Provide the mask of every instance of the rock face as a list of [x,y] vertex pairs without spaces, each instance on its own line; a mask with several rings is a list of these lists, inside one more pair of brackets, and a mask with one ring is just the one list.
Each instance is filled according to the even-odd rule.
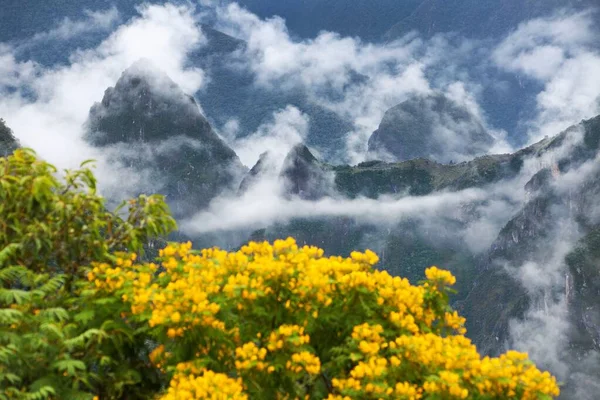
[[237,194],[242,195],[247,192],[250,188],[256,184],[267,175],[272,175],[277,173],[277,166],[272,154],[268,151],[266,151],[259,156],[259,159],[254,166],[250,169],[241,182]]
[[368,143],[368,148],[371,158],[387,158],[397,161],[401,161],[419,158],[428,158],[439,162],[462,161],[477,155],[484,154],[493,144],[493,137],[488,134],[478,119],[469,110],[441,94],[435,94],[426,96],[416,96],[388,110],[384,115],[379,127],[371,136]]
[[234,151],[220,139],[200,112],[195,100],[183,92],[168,76],[141,60],[125,71],[114,87],[107,89],[102,100],[91,108],[86,128],[86,140],[94,146],[109,149],[116,161],[139,171],[149,177],[147,188],[165,194],[176,218],[205,207],[214,197],[238,184],[241,176],[245,170]]
[[[540,169],[525,186],[531,193],[531,198],[515,216],[500,231],[481,266],[481,271],[474,287],[466,301],[464,310],[475,342],[486,353],[497,353],[502,351],[509,334],[509,319],[522,318],[536,296],[507,272],[504,266],[509,265],[518,269],[531,262],[541,265],[556,264],[556,243],[567,243],[586,233],[599,222],[596,204],[600,198],[600,183],[597,166],[591,165],[592,170],[586,174],[576,173],[581,180],[561,183],[560,176],[575,171],[585,163],[591,163],[599,150],[600,116],[583,122],[579,128],[583,131],[583,137],[549,167]],[[569,130],[546,142],[545,150],[561,146],[575,134],[575,130]]]
[[276,179],[280,185],[281,193],[284,197],[296,197],[306,200],[315,200],[328,195],[333,195],[335,191],[332,167],[319,161],[304,144],[296,144],[288,153],[282,163],[276,161],[274,155],[268,152],[261,154],[258,161],[246,175],[240,185],[239,194],[243,194],[262,179],[267,178]]
[[302,144],[298,144],[291,149],[284,161],[280,177],[283,181],[284,187],[284,193],[287,195],[295,195],[308,200],[314,200],[322,197],[331,192],[333,180],[328,172],[328,168],[318,161],[306,146]]
[[145,142],[162,141],[174,136],[184,136],[218,146],[220,141],[211,128],[208,122],[200,113],[193,97],[186,95],[167,75],[140,60],[124,72],[114,87],[107,88],[101,102],[94,105],[89,113],[87,140],[95,146],[105,146],[121,142]]
[[4,157],[10,155],[13,151],[19,147],[19,143],[14,136],[12,130],[5,124],[4,120],[0,118],[0,157]]

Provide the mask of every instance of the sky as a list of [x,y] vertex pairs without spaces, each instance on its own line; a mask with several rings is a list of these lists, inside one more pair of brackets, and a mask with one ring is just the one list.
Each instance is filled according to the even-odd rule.
[[[593,11],[561,10],[545,17],[525,21],[501,38],[469,39],[451,33],[425,38],[414,32],[391,42],[371,43],[332,32],[322,32],[311,38],[299,38],[289,33],[283,18],[262,19],[234,3],[223,5],[206,1],[193,5],[140,5],[135,16],[123,15],[117,6],[87,10],[82,17],[57,20],[51,29],[37,32],[25,40],[0,42],[0,113],[22,145],[33,148],[40,156],[62,168],[74,168],[88,158],[96,159],[100,187],[106,195],[123,196],[149,185],[145,177],[111,161],[115,155],[92,148],[83,139],[85,123],[91,106],[102,99],[105,89],[114,85],[123,71],[141,58],[161,69],[188,94],[200,94],[212,80],[211,72],[193,64],[190,54],[209,45],[200,25],[210,17],[217,29],[247,42],[244,48],[222,57],[224,66],[252,75],[253,85],[276,96],[282,92],[297,91],[306,95],[310,102],[331,111],[351,123],[352,128],[345,134],[340,158],[332,161],[355,164],[365,160],[368,138],[378,126],[386,110],[415,95],[442,93],[467,109],[496,139],[490,153],[505,153],[556,134],[577,122],[600,114],[600,53],[598,49],[598,27],[593,24]],[[316,201],[283,198],[276,174],[269,174],[243,197],[217,197],[209,208],[181,222],[183,232],[194,234],[251,229],[273,223],[284,223],[296,217],[346,216],[371,224],[393,223],[417,214],[423,226],[434,226],[438,219],[465,204],[477,204],[479,215],[457,234],[477,255],[487,249],[505,223],[527,200],[523,186],[535,171],[533,161],[516,180],[481,189],[437,193],[422,197],[389,197],[378,199],[324,199]],[[238,137],[240,127],[235,118],[213,128],[235,150],[243,164],[251,168],[265,150],[269,149],[278,168],[293,145],[306,140],[311,124],[311,115],[293,104],[281,104],[250,136]],[[559,343],[566,329],[564,298],[547,305],[557,312],[531,312],[530,326],[516,323],[512,327],[515,343],[551,365],[560,365],[560,352],[544,352],[549,339]],[[515,124],[519,129],[510,132],[494,124],[486,95],[511,97],[513,81],[526,88],[530,97],[528,109]],[[63,61],[50,66],[28,57],[35,46],[68,49]],[[564,265],[557,261],[547,281],[536,280],[532,292],[540,294],[552,289],[564,273]],[[515,276],[523,285],[539,274],[539,265],[526,264]],[[571,240],[555,248],[557,260],[573,245]],[[82,41],[78,48],[66,45],[74,40]],[[440,120],[439,132],[449,128]],[[94,36],[89,43],[82,38]]]

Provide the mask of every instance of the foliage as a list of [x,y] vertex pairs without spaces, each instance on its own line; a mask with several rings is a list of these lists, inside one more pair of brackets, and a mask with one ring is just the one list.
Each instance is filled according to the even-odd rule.
[[324,257],[322,249],[306,246],[301,248],[291,238],[270,243],[250,243],[232,254],[216,248],[199,251],[191,250],[191,244],[171,244],[160,252],[160,265],[151,263],[135,264],[135,256],[121,253],[115,264],[97,263],[87,276],[99,299],[107,295],[122,299],[127,306],[125,317],[129,322],[146,324],[156,344],[150,356],[153,363],[171,383],[161,399],[206,398],[211,393],[222,393],[225,398],[262,398],[393,399],[508,399],[543,399],[558,395],[557,383],[549,373],[539,371],[523,354],[512,351],[498,358],[482,358],[464,334],[464,319],[448,307],[448,296],[455,279],[449,272],[432,267],[426,271],[427,280],[416,286],[401,278],[372,268],[379,258],[372,252],[353,252],[350,258]]
[[163,399],[273,399],[282,398],[351,399],[549,399],[559,394],[556,381],[549,373],[539,371],[522,353],[510,352],[498,358],[482,358],[464,334],[464,319],[448,306],[448,297],[456,280],[449,272],[432,267],[426,271],[426,280],[416,285],[373,268],[379,259],[372,251],[353,252],[349,258],[325,257],[318,247],[299,247],[293,239],[249,244],[234,253],[218,249],[193,250],[191,244],[172,243],[161,250],[154,264],[139,257],[144,243],[175,228],[161,197],[142,197],[130,202],[126,218],[106,211],[102,199],[96,194],[94,178],[89,170],[67,171],[63,179],[56,178],[56,171],[27,150],[17,150],[13,156],[0,160],[0,204],[2,215],[0,235],[0,399],[145,399],[159,397]]
[[161,196],[142,196],[123,205],[127,207],[124,218],[105,210],[103,198],[96,193],[96,182],[91,171],[86,168],[66,172],[60,177],[53,166],[36,158],[32,150],[16,150],[12,156],[0,160],[0,329],[0,399],[13,398],[41,399],[46,398],[92,398],[92,388],[107,386],[113,394],[123,392],[127,386],[140,381],[138,350],[143,344],[138,342],[135,333],[116,315],[110,314],[101,303],[88,302],[80,285],[84,277],[84,267],[94,261],[110,261],[112,252],[119,250],[140,251],[149,238],[166,234],[176,227]]

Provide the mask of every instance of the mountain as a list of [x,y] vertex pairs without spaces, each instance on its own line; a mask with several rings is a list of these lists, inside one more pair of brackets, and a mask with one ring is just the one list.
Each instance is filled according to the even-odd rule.
[[201,113],[193,97],[186,94],[167,76],[143,60],[125,70],[115,86],[107,89],[102,100],[91,108],[86,126],[86,140],[93,146],[111,151],[115,160],[149,176],[149,189],[165,194],[176,216],[186,215],[204,207],[217,195],[238,185],[240,178],[246,171],[234,151],[221,140]]
[[332,167],[318,160],[305,144],[299,143],[292,147],[284,159],[281,165],[277,165],[273,155],[267,151],[262,154],[257,162],[246,175],[240,185],[238,194],[243,194],[264,179],[274,178],[280,185],[282,195],[287,198],[295,197],[306,200],[316,200],[330,195],[334,195]]
[[[286,159],[302,161],[288,164],[304,166],[293,173],[284,169],[273,171],[274,166],[265,169],[267,154],[253,168],[244,181],[253,184],[266,175],[293,178],[283,181],[287,196],[310,193],[305,199],[320,199],[327,196],[342,200],[367,198],[380,199],[383,195],[398,198],[406,196],[423,196],[440,192],[454,192],[466,189],[485,188],[492,184],[515,179],[522,171],[527,159],[540,157],[550,150],[551,139],[546,139],[512,154],[482,156],[471,161],[452,164],[444,164],[424,159],[420,159],[397,162],[369,161],[353,166],[328,164],[318,160],[304,145],[295,146]],[[483,211],[489,200],[477,201],[463,205],[449,214],[437,216],[435,230],[425,225],[418,215],[401,218],[398,222],[380,226],[376,223],[360,222],[351,217],[318,217],[296,218],[289,222],[263,226],[250,237],[254,240],[273,240],[279,237],[294,236],[299,243],[319,245],[329,254],[348,254],[355,249],[367,247],[377,251],[381,259],[380,265],[394,274],[407,277],[414,282],[421,279],[424,268],[431,265],[439,265],[449,269],[457,276],[459,293],[454,300],[464,299],[472,288],[472,283],[479,271],[479,255],[473,252],[466,240],[457,234],[482,216]],[[310,173],[303,172],[307,168]]]
[[6,125],[4,120],[0,117],[0,157],[4,157],[10,155],[13,151],[19,147],[19,144],[17,140],[14,136],[12,130]]
[[251,168],[241,181],[238,191],[238,195],[242,195],[268,175],[276,174],[277,168],[273,155],[269,151],[265,151],[260,155],[258,160],[255,165]]
[[453,160],[461,161],[487,152],[494,142],[493,136],[489,135],[477,117],[464,107],[440,93],[413,97],[386,111],[378,129],[371,136],[368,143],[368,148],[371,158],[379,159],[381,156],[399,161],[420,158],[427,158],[446,163]]
[[[492,245],[483,264],[475,286],[466,302],[465,313],[470,317],[473,331],[477,331],[476,342],[484,351],[494,353],[501,351],[507,337],[509,320],[513,318],[521,318],[530,305],[531,294],[506,270],[505,265],[522,266],[531,261],[541,265],[552,263],[555,253],[552,248],[557,241],[568,243],[568,241],[587,232],[599,222],[595,206],[600,196],[600,181],[594,160],[598,153],[600,137],[600,116],[582,123],[580,127],[570,129],[548,141],[547,149],[560,147],[579,133],[579,129],[583,130],[583,138],[554,160],[551,166],[542,169],[533,176],[526,186],[530,194],[530,199],[516,215],[505,225]],[[566,188],[556,185],[565,174],[575,171],[586,162],[593,168],[591,172],[580,177],[581,181]]]
[[316,158],[306,146],[302,144],[298,144],[291,149],[284,161],[280,177],[284,182],[284,190],[286,194],[294,195],[307,200],[315,200],[323,197],[327,195],[332,182],[332,177],[327,167],[317,160]]

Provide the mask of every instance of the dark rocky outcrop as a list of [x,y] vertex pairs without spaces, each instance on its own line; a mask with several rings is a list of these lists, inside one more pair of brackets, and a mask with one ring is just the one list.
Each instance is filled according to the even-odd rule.
[[12,130],[6,125],[4,120],[0,118],[0,157],[4,157],[10,155],[15,150],[19,147],[19,143],[13,134]]
[[244,177],[240,184],[238,191],[238,195],[242,195],[248,191],[251,187],[257,183],[267,175],[270,174],[272,175],[277,173],[277,166],[274,161],[273,155],[268,151],[262,153],[256,163],[248,172]]
[[329,167],[319,162],[316,158],[306,146],[302,144],[298,144],[291,149],[285,159],[279,177],[283,180],[284,192],[287,195],[294,195],[307,200],[314,200],[322,197],[332,192],[333,186],[333,180],[329,171]]
[[237,186],[245,170],[234,151],[221,140],[201,113],[193,97],[186,95],[168,76],[141,60],[125,71],[114,87],[107,89],[101,102],[92,106],[86,128],[86,140],[96,147],[110,148],[114,157],[120,162],[136,170],[143,171],[150,176],[148,185],[153,191],[165,194],[176,216],[180,217],[205,207],[211,199],[223,192]]
[[416,96],[388,110],[385,114],[378,128],[369,139],[368,146],[369,153],[373,158],[386,157],[399,161],[421,158],[426,158],[440,162],[460,161],[486,153],[493,144],[494,140],[487,132],[477,117],[471,113],[468,109],[440,93],[423,96]]

